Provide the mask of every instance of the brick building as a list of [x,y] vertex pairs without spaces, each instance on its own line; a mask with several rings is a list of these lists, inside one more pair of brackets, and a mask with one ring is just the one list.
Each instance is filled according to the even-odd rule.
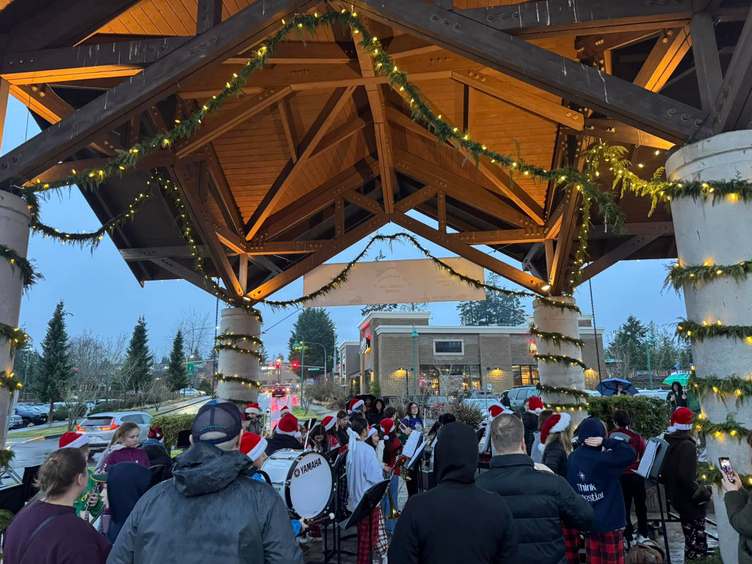
[[[438,395],[452,394],[464,390],[487,390],[499,393],[513,386],[535,384],[538,380],[537,362],[534,357],[535,345],[527,324],[516,326],[433,326],[429,324],[431,314],[424,312],[376,312],[365,317],[360,324],[360,380],[350,382],[354,392],[367,392],[373,389],[374,382],[378,382],[380,393],[387,396],[400,396],[427,393]],[[602,371],[604,366],[602,332],[597,328],[594,336],[591,317],[582,317],[579,322],[580,338],[584,341],[583,360],[589,368],[586,372],[586,385],[593,388],[598,381],[598,365],[596,351],[596,336]]]

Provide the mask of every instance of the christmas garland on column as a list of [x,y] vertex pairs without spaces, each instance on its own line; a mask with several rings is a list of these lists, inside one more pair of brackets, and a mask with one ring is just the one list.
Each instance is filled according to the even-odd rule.
[[725,378],[716,376],[700,377],[693,375],[689,378],[688,386],[701,398],[711,393],[723,403],[729,395],[735,398],[737,406],[743,401],[752,397],[752,381],[748,378],[742,378],[735,375]]
[[534,357],[538,360],[549,363],[555,363],[568,364],[571,366],[578,366],[584,370],[588,368],[583,361],[566,355],[550,354],[535,354]]
[[[697,477],[700,482],[706,485],[712,485],[721,486],[723,476],[722,471],[713,464],[705,462],[698,465]],[[739,475],[743,487],[748,490],[752,488],[752,475]]]
[[702,413],[698,416],[698,420],[695,425],[695,429],[697,432],[707,436],[712,436],[718,440],[724,440],[725,436],[727,435],[740,441],[751,434],[750,430],[740,425],[734,418],[732,414],[729,414],[726,421],[721,423],[714,423],[709,421],[705,415]]
[[241,377],[235,376],[226,376],[222,373],[217,373],[213,374],[216,381],[223,382],[233,382],[238,383],[246,387],[259,389],[261,387],[261,383],[257,381],[245,379]]
[[538,383],[536,387],[541,394],[546,393],[569,396],[579,400],[586,400],[585,405],[590,396],[587,392],[572,388],[547,385]]
[[4,323],[0,323],[0,344],[4,341],[9,343],[11,356],[16,350],[24,348],[28,343],[30,339],[29,335],[21,329],[17,327],[13,327]]
[[23,384],[15,377],[15,373],[12,371],[0,371],[0,387],[7,389],[11,394],[16,391],[23,389]]
[[540,330],[534,323],[530,325],[530,334],[541,339],[541,340],[555,344],[567,343],[582,348],[585,342],[581,339],[568,336],[558,332],[548,332]]
[[701,342],[707,338],[722,337],[726,337],[741,340],[752,340],[752,326],[732,325],[725,325],[719,320],[713,323],[704,322],[700,324],[695,322],[684,319],[679,321],[676,332],[679,337],[691,342]]

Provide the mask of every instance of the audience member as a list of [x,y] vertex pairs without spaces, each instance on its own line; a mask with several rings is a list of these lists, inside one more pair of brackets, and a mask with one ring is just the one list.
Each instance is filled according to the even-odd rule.
[[616,410],[612,416],[616,427],[612,433],[622,433],[629,437],[629,443],[636,453],[636,458],[620,478],[625,504],[626,521],[625,537],[628,541],[632,541],[634,532],[631,517],[632,502],[634,501],[635,509],[638,525],[636,543],[642,543],[648,540],[649,535],[646,496],[645,481],[643,477],[636,473],[641,459],[645,451],[646,445],[645,439],[630,428],[631,418],[625,410]]
[[567,477],[567,461],[572,449],[572,445],[570,433],[571,416],[567,413],[562,412],[553,414],[547,419],[542,428],[540,434],[540,438],[543,448],[542,463],[552,470],[555,473],[565,478]]

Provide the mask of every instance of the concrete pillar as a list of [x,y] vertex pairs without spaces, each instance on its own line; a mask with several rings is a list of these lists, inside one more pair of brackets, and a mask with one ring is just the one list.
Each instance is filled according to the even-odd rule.
[[[579,314],[576,310],[562,308],[547,302],[534,300],[534,322],[539,331],[550,333],[557,333],[575,339],[579,338],[578,324]],[[538,368],[541,385],[569,388],[580,390],[584,390],[584,371],[581,366],[567,362],[550,362],[538,359]],[[582,361],[582,348],[573,343],[559,340],[555,341],[536,337],[537,353],[543,355],[548,354],[565,356]],[[574,405],[582,402],[572,395],[544,392],[543,397],[544,402],[553,404]],[[575,305],[574,298],[566,296],[550,298],[565,304]],[[585,416],[587,412],[583,411],[577,415]]]
[[[228,380],[228,381],[218,380],[217,393],[218,398],[239,402],[257,401],[258,389],[251,383],[260,381],[260,361],[255,356],[230,350],[218,350],[218,372],[225,377],[239,378],[243,381]],[[261,330],[261,324],[258,319],[251,316],[242,308],[227,308],[222,311],[221,316],[219,335],[225,334],[248,335],[260,338]],[[248,350],[257,350],[258,346],[250,342],[244,342],[240,341],[232,342],[228,340],[223,342]]]
[[[752,259],[752,205],[732,196],[713,203],[712,199],[673,198],[671,205],[678,255],[682,265],[730,265]],[[666,168],[669,179],[691,181],[752,180],[752,130],[723,133],[681,148],[668,159]],[[725,325],[752,325],[752,280],[748,278],[738,281],[727,276],[703,284],[683,287],[688,320],[698,323],[720,321]],[[716,376],[721,378],[734,376],[749,377],[752,373],[752,346],[743,341],[725,337],[716,337],[692,344],[693,356],[698,378]],[[708,459],[717,465],[718,456],[728,456],[740,474],[752,474],[751,452],[745,441],[726,436],[718,437],[708,435],[706,439]],[[710,393],[701,399],[702,410],[711,422],[720,423],[731,413],[739,424],[752,429],[752,406],[748,400],[738,406],[734,396],[724,398],[725,402]],[[722,559],[725,564],[736,564],[738,536],[728,523],[722,498],[723,492],[714,487],[714,498]]]
[[[26,257],[28,244],[30,217],[26,203],[22,198],[4,191],[0,191],[0,244],[7,246],[21,256]],[[19,270],[4,259],[0,259],[0,323],[14,327],[19,325],[20,305],[23,289],[23,282]],[[0,386],[0,448],[4,447],[7,435],[8,421],[8,416],[12,403],[12,396],[6,388]],[[10,353],[10,345],[0,337],[0,371],[12,371],[13,365],[13,359]]]

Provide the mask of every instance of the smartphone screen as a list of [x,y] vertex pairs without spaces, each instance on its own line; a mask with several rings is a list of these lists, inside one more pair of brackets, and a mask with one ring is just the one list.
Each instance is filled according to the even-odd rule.
[[731,463],[729,457],[719,457],[719,463],[720,469],[723,471],[727,478],[731,483],[735,483],[734,471]]

